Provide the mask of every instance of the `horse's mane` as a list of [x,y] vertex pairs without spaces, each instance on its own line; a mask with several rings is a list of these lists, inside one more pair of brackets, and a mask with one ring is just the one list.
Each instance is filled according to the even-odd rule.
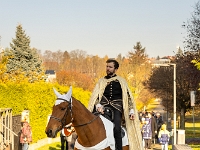
[[86,107],[81,101],[76,99],[77,98],[72,97],[73,99],[74,100],[75,100],[80,104],[87,110],[89,111]]

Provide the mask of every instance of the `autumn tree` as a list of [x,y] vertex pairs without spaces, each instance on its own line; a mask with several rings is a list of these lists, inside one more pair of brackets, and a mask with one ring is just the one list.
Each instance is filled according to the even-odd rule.
[[105,75],[105,63],[108,58],[109,57],[100,58],[97,54],[96,56],[90,55],[88,55],[86,51],[81,50],[77,49],[78,50],[73,50],[69,52],[67,51],[62,52],[62,51],[53,52],[49,50],[46,50],[43,55],[43,59],[44,65],[46,70],[55,70],[57,75],[57,81],[61,84],[69,84],[82,87],[82,88],[91,90],[92,89],[94,85],[93,83],[97,81],[98,79],[104,75]]
[[25,76],[30,78],[30,80],[35,80],[39,77],[40,79],[42,72],[43,74],[42,63],[41,59],[40,59],[36,49],[30,47],[30,40],[29,36],[26,35],[21,25],[18,25],[16,29],[16,36],[12,41],[12,43],[10,43],[10,49],[6,51],[5,52],[5,56],[8,56],[7,68],[7,72],[9,73],[18,72],[18,73],[23,72]]
[[[173,67],[167,66],[154,66],[152,72],[153,72],[146,84],[146,85],[153,94],[154,92],[155,97],[157,98],[161,98],[162,100],[162,104],[164,105],[168,112],[172,112],[173,108],[172,105],[173,107]],[[170,106],[172,107],[169,107]]]
[[186,37],[184,37],[184,41],[185,47],[184,45],[185,51],[199,51],[200,49],[200,2],[198,1],[194,6],[194,10],[190,19],[189,19],[185,22],[184,22],[182,26],[186,31]]
[[129,51],[127,60],[124,57],[119,71],[120,75],[124,77],[129,83],[132,88],[133,86],[133,93],[135,97],[135,100],[142,105],[147,105],[149,100],[154,97],[153,96],[151,93],[148,93],[148,89],[145,89],[145,85],[144,84],[148,79],[151,72],[151,64],[149,60],[148,56],[145,52],[145,48],[143,47],[142,46],[140,42],[137,42],[135,46],[133,47],[133,51]]
[[[200,101],[199,92],[198,90],[200,81],[200,73],[191,61],[195,59],[195,58],[199,58],[198,53],[194,53],[188,52],[181,55],[177,53],[176,57],[171,62],[176,64],[176,109],[180,114],[180,128],[184,129],[185,128],[185,124],[184,120],[185,116],[185,113],[191,109],[190,100],[190,91],[197,91],[196,99],[196,103],[197,105]],[[173,79],[174,71],[172,66],[167,66],[169,67],[161,67],[157,68],[154,70],[152,75],[149,80],[148,84],[151,90],[157,95],[161,98],[163,99],[163,103],[165,107],[169,106],[173,106]],[[174,108],[172,107],[168,107],[172,110]]]
[[87,52],[82,50],[77,49],[77,50],[70,51],[70,70],[73,70],[77,72],[81,73],[85,72],[85,67],[86,67],[84,63],[84,61],[87,55]]
[[0,65],[0,83],[3,82],[3,83],[7,80],[7,76],[6,72],[7,70],[6,66],[8,59],[7,57],[1,56]]
[[75,71],[60,71],[56,73],[57,75],[56,79],[57,81],[60,85],[73,86],[83,88],[85,90],[92,91],[93,87],[94,87],[94,83],[92,79],[88,74],[78,73]]
[[43,62],[49,62],[53,61],[52,52],[53,54],[53,52],[49,50],[45,50],[45,51],[42,56],[43,58]]
[[43,63],[45,67],[46,70],[53,70],[58,71],[62,70],[62,66],[63,62],[62,63],[63,59],[63,52],[60,50],[59,50],[55,52],[49,51],[51,50],[46,50],[43,55]]
[[64,51],[62,58],[61,70],[67,70],[65,71],[69,70],[69,68],[70,64],[69,66],[70,60],[70,56],[68,51]]
[[61,50],[57,50],[57,51],[52,53],[52,55],[54,62],[56,62],[57,65],[55,69],[53,70],[60,71],[62,67],[60,66],[62,66],[63,54],[64,54]]
[[137,42],[135,46],[134,44],[133,50],[135,51],[131,51],[129,52],[129,56],[128,56],[131,62],[135,64],[137,66],[138,66],[144,63],[148,60],[148,56],[145,52],[145,47],[142,47],[141,43],[139,42]]

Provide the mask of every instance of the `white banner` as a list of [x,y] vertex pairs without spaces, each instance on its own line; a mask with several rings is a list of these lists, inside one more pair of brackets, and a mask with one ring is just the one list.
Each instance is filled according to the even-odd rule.
[[28,122],[29,123],[30,122],[29,115],[29,110],[23,110],[21,114],[21,122]]
[[195,91],[191,91],[190,94],[191,106],[195,106]]

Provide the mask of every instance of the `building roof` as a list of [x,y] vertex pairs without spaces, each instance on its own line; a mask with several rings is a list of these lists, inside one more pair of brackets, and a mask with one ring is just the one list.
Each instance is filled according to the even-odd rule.
[[55,71],[53,70],[47,70],[46,69],[45,74],[51,74],[51,75],[55,74]]

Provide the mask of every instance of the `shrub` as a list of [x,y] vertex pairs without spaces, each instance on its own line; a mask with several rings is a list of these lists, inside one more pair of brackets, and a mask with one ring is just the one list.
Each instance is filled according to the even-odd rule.
[[[45,130],[47,122],[47,118],[50,113],[51,115],[52,109],[52,107],[54,104],[56,97],[53,91],[53,87],[57,89],[60,93],[65,93],[68,91],[69,87],[64,86],[60,86],[60,85],[56,83],[50,84],[52,83],[40,82],[33,83],[23,82],[17,84],[13,82],[8,82],[6,83],[0,83],[0,99],[1,103],[0,104],[0,108],[12,108],[13,112],[13,115],[19,115],[25,109],[31,110],[30,111],[30,123],[32,127],[33,137],[33,142],[35,142],[41,139],[46,137]],[[86,91],[82,90],[84,89],[74,87],[73,90],[72,96],[76,98],[82,102],[86,107],[87,105],[89,100],[90,94],[90,92]]]

